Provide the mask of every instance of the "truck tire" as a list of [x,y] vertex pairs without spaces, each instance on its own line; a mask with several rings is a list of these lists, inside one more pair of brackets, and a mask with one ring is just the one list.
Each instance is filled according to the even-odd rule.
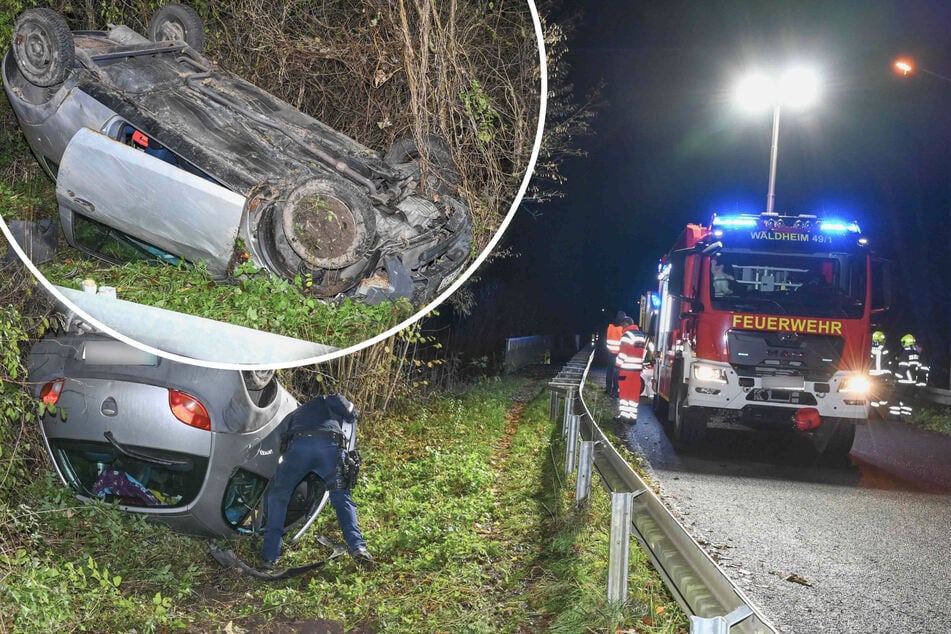
[[702,443],[705,438],[707,429],[706,422],[707,417],[705,408],[699,408],[695,407],[689,408],[681,406],[680,411],[679,423],[675,423],[675,438],[683,447],[695,447]]
[[824,460],[830,464],[839,465],[848,464],[848,458],[854,441],[855,431],[855,425],[844,421],[835,422],[837,426],[828,443],[822,453]]
[[668,423],[668,413],[669,405],[667,401],[657,393],[655,393],[652,402],[654,414],[660,424],[666,427]]
[[72,35],[63,17],[52,9],[44,8],[34,8],[23,12],[17,19],[14,27],[11,48],[14,59],[20,71],[29,82],[39,87],[49,87],[62,83],[72,68],[75,57],[75,50]]

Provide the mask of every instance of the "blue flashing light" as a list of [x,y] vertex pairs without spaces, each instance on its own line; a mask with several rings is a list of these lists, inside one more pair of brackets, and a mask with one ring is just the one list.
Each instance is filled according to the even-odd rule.
[[846,222],[835,220],[822,220],[819,224],[820,231],[827,233],[860,233],[860,229],[857,222]]
[[712,225],[728,228],[745,228],[756,227],[758,223],[758,219],[746,216],[726,216],[722,217],[714,216],[712,220]]
[[651,306],[655,309],[659,308],[661,304],[660,297],[655,293],[650,293],[650,300]]

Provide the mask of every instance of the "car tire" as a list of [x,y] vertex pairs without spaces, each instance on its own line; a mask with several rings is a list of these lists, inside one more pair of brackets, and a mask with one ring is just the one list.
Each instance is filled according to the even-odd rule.
[[172,41],[183,41],[190,47],[196,51],[201,52],[204,45],[204,27],[201,19],[195,10],[188,6],[180,4],[169,4],[157,9],[150,21],[148,29],[148,38],[155,42]]
[[423,152],[414,136],[405,137],[398,139],[391,145],[384,158],[385,162],[394,167],[406,166],[411,163],[417,169],[421,169],[420,162],[424,153],[428,162],[426,182],[420,185],[421,191],[427,194],[437,194],[441,196],[454,194],[461,181],[461,175],[452,157],[452,153],[446,141],[435,135],[428,134],[423,136]]
[[274,377],[275,370],[250,370],[248,371],[242,371],[242,377],[246,387],[250,391],[256,391],[263,390]]
[[63,17],[51,9],[45,8],[34,8],[24,12],[17,18],[14,28],[11,48],[19,70],[30,83],[42,87],[54,86],[63,82],[73,66],[75,55],[75,50],[72,35]]

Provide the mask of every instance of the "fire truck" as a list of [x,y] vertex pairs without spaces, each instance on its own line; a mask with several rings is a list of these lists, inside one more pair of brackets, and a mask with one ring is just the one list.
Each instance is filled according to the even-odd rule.
[[885,309],[885,291],[873,289],[872,279],[880,271],[857,224],[810,215],[784,215],[769,213],[714,216],[709,225],[689,224],[659,266],[660,313],[648,324],[656,344],[654,409],[660,421],[670,423],[675,441],[683,445],[701,445],[709,428],[745,429],[784,429],[807,434],[820,452],[835,457],[846,457],[852,445],[856,424],[867,422],[872,315]]

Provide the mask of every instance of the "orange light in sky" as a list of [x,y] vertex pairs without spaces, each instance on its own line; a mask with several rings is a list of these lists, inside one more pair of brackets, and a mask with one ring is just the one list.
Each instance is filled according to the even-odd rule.
[[895,69],[903,75],[907,75],[913,72],[914,68],[911,60],[907,59],[898,59],[894,65]]

